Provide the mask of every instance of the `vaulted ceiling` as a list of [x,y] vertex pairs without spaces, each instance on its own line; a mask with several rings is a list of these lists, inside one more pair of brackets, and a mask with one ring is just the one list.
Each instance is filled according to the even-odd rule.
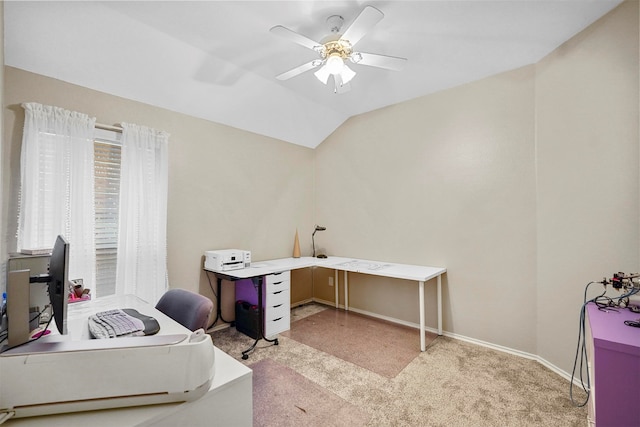
[[[315,147],[350,117],[536,62],[619,4],[622,0],[550,0],[388,1],[159,1],[61,2],[5,1],[5,64],[100,91],[135,100],[308,147]],[[357,73],[348,92],[336,95],[331,85],[324,85],[309,71],[285,81],[276,80],[275,76],[318,57],[317,52],[270,33],[271,26],[282,25],[315,41],[320,41],[331,32],[326,19],[333,14],[344,17],[344,31],[367,4],[373,6],[386,15],[356,44],[359,51],[408,58],[403,71],[394,71],[357,64],[348,65]]]

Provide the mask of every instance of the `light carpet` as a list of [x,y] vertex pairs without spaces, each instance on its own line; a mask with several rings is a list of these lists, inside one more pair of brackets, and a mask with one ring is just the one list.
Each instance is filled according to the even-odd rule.
[[266,427],[271,426],[318,426],[323,425],[366,426],[367,422],[371,416],[345,400],[323,388],[295,371],[270,359],[264,359],[249,366],[253,369],[253,391],[254,403],[253,410],[254,426]]
[[[425,351],[420,353],[395,377],[389,378],[281,335],[278,347],[262,341],[246,361],[241,359],[241,352],[250,346],[254,340],[238,332],[233,327],[213,332],[214,345],[248,366],[265,359],[270,359],[296,372],[314,384],[347,402],[368,415],[367,427],[389,426],[518,427],[586,426],[586,408],[573,407],[569,399],[569,382],[536,361],[447,337],[438,337]],[[292,321],[325,310],[324,306],[312,304],[292,310]],[[341,426],[346,425],[334,419],[330,409],[315,426]],[[254,397],[254,405],[261,405],[261,401],[269,398],[268,394],[260,393]],[[577,390],[576,401],[584,400],[584,393]],[[260,375],[254,372],[254,383]],[[282,425],[276,421],[271,426]]]

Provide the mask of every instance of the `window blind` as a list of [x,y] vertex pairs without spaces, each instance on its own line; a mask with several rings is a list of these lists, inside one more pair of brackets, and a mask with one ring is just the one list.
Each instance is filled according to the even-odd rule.
[[108,131],[103,131],[96,134],[101,136],[95,138],[94,143],[95,178],[94,182],[95,188],[95,232],[96,254],[96,291],[99,296],[115,294],[118,229],[121,153],[120,134]]

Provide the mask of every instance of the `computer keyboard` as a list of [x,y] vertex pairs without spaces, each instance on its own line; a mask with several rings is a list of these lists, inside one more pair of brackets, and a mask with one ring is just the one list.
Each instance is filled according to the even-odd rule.
[[93,315],[89,316],[88,322],[91,335],[95,338],[112,338],[124,336],[139,335],[143,335],[145,327],[144,322],[140,319],[129,315],[120,309],[114,309],[106,311],[100,312]]

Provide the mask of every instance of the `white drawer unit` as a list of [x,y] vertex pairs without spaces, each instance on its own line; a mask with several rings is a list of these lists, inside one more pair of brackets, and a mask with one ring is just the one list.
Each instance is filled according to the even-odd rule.
[[290,329],[290,271],[281,272],[265,275],[263,294],[264,336],[268,338]]

